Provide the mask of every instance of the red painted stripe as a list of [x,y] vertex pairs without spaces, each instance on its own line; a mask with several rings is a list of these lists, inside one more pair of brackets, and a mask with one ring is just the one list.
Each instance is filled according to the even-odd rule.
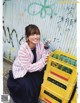
[[53,103],[52,102],[45,98],[43,99],[49,103]]
[[51,71],[50,73],[66,81],[68,81],[68,79],[62,76],[55,73]]

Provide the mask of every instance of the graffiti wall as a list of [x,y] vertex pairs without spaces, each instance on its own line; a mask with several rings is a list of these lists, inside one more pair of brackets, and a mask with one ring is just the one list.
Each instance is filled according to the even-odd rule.
[[66,52],[76,56],[76,25],[77,21],[76,16],[76,0],[3,0],[3,50],[4,48],[3,53],[4,58],[5,58],[11,61],[14,61],[18,52],[19,46],[20,48],[21,42],[23,42],[25,40],[24,35],[25,27],[29,24],[34,24],[38,26],[41,32],[41,41],[44,41],[44,39],[49,39],[51,40],[50,47],[53,50],[57,49],[62,50]]

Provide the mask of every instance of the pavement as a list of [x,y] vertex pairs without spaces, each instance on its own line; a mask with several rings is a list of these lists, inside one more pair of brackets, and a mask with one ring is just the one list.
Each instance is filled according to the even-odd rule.
[[[9,75],[8,74],[10,69],[11,71],[12,63],[5,60],[3,60],[3,94],[8,94],[9,96],[9,91],[7,87],[7,80]],[[8,103],[14,103],[11,97],[10,98],[10,99]],[[4,103],[5,103],[5,102],[4,101]]]
[[[6,60],[3,60],[3,94],[8,94],[9,96],[9,91],[7,87],[7,81],[9,74],[8,75],[9,71],[9,69],[10,71],[12,67],[12,63]],[[2,102],[5,103],[14,103],[11,97],[10,98],[9,102]],[[44,101],[40,100],[39,99],[39,103],[46,103]]]

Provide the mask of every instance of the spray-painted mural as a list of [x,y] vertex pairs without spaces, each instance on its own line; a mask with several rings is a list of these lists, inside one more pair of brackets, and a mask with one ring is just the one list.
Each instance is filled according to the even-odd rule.
[[52,50],[59,49],[69,53],[76,56],[76,21],[77,23],[76,14],[76,0],[70,0],[72,1],[66,0],[65,1],[67,2],[64,2],[64,0],[3,0],[3,42],[4,54],[4,58],[5,58],[11,61],[15,61],[14,60],[17,54],[17,53],[22,41],[23,42],[25,40],[24,35],[25,26],[26,26],[29,24],[34,24],[38,26],[41,32],[41,41],[44,41],[44,39],[49,39],[51,40],[50,47]]

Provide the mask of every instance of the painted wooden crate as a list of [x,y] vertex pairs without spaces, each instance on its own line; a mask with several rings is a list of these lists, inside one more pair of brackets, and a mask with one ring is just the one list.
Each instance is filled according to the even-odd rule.
[[71,96],[75,86],[75,83],[74,85],[67,83],[69,82],[64,81],[61,79],[55,76],[56,75],[49,74],[47,78],[48,79],[44,79],[43,85],[47,86],[46,87],[51,89],[51,91],[52,91],[59,94],[62,98],[63,97],[68,100],[68,98],[69,100]]
[[53,91],[49,88],[48,88],[44,85],[42,84],[39,98],[47,103],[68,103],[69,100],[68,100],[63,97],[62,97],[57,93]]
[[[73,66],[73,65],[60,60],[52,57],[52,55],[56,54],[57,53],[58,55],[58,52],[60,56],[62,52],[65,56],[65,53],[64,52],[56,51],[54,52],[49,56],[48,61],[48,62],[44,76],[44,78],[48,78],[46,77],[50,74],[59,78],[64,81],[68,82],[69,84],[74,85],[76,83],[77,75],[77,71],[76,66]],[[71,58],[71,55],[70,55],[66,53],[66,56],[70,58]],[[73,58],[76,62],[76,57],[72,56],[72,60]]]

